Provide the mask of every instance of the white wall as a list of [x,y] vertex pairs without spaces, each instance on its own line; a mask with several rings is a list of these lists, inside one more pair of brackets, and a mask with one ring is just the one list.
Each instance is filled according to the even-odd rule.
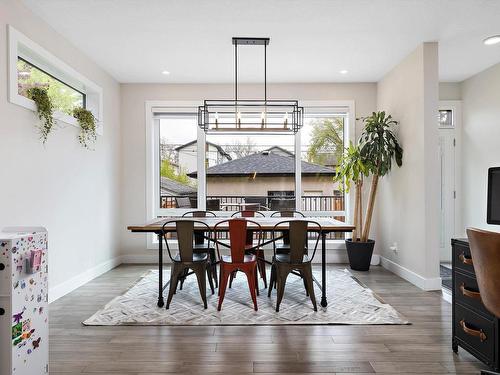
[[[112,266],[119,255],[120,187],[120,86],[106,73],[40,19],[33,15],[19,0],[4,0],[0,4],[0,129],[0,227],[16,225],[41,225],[47,227],[49,234],[49,279],[52,299]],[[6,81],[7,75],[7,24],[10,24],[62,60],[102,87],[104,92],[104,136],[98,138],[94,152],[84,150],[77,141],[78,128],[68,125],[56,130],[49,138],[45,146],[40,142],[35,126],[37,122],[34,112],[8,102]]]
[[462,98],[461,87],[461,83],[459,82],[440,82],[439,85],[439,99],[442,100],[461,100]]
[[[123,168],[122,211],[122,229],[121,234],[124,258],[129,261],[144,259],[144,255],[149,255],[152,261],[157,254],[151,251],[145,251],[146,245],[146,235],[129,233],[126,229],[127,225],[142,223],[146,218],[145,166],[146,162],[145,139],[145,100],[154,100],[201,101],[206,98],[229,99],[234,96],[234,87],[230,85],[216,85],[212,84],[198,85],[132,84],[123,84],[121,88]],[[274,84],[268,85],[269,97],[283,99],[297,98],[303,100],[355,100],[356,110],[356,117],[368,115],[376,109],[376,83],[357,83],[355,84]],[[260,97],[262,93],[262,85],[242,85],[241,89],[242,97]]]
[[[394,167],[390,174],[381,180],[376,205],[376,250],[382,255],[383,265],[425,289],[440,288],[438,248],[438,184],[437,141],[438,137],[436,119],[438,108],[438,60],[437,43],[424,43],[389,72],[377,85],[377,108],[391,114],[399,122],[398,135],[404,150],[403,164],[401,168]],[[398,250],[396,254],[388,248],[396,242]]]
[[462,82],[461,89],[463,102],[462,157],[462,180],[463,198],[462,203],[464,228],[472,226],[499,232],[500,226],[486,225],[487,179],[487,171],[489,167],[500,166],[500,63],[490,68]]

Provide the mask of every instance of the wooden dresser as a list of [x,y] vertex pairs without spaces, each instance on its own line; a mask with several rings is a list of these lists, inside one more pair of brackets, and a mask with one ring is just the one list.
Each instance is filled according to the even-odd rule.
[[452,314],[453,318],[452,335],[452,351],[457,352],[459,346],[467,351],[496,371],[500,370],[499,358],[500,354],[500,321],[485,309],[481,301],[470,251],[468,239],[452,239],[452,279],[453,283],[452,298]]

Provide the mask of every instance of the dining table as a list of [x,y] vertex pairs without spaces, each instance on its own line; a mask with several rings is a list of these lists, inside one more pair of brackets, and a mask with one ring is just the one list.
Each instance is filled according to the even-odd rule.
[[[330,233],[347,233],[353,231],[354,226],[332,218],[322,217],[288,218],[280,217],[253,217],[247,218],[259,224],[263,232],[281,232],[285,229],[277,224],[284,222],[296,220],[309,220],[317,223],[322,227],[318,234],[321,240],[321,284],[315,278],[315,282],[320,286],[322,294],[320,305],[325,308],[328,304],[327,298],[326,265],[327,235]],[[163,284],[163,233],[172,233],[176,231],[176,226],[174,222],[164,225],[167,221],[178,220],[193,220],[204,223],[213,231],[216,225],[222,221],[228,220],[224,217],[198,217],[194,218],[165,217],[152,220],[144,224],[138,225],[131,225],[126,228],[133,233],[150,233],[155,234],[158,238],[158,269],[159,273],[158,290],[159,292],[157,304],[160,308],[164,306],[163,290],[167,286]],[[208,229],[205,225],[195,223],[193,230],[203,232]],[[228,232],[228,225],[226,221],[225,225],[220,225],[216,228],[218,232]],[[318,227],[312,224],[309,230],[318,232]]]

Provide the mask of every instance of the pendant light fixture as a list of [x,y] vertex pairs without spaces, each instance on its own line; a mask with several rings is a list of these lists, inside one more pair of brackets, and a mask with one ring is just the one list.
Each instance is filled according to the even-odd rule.
[[[235,70],[235,95],[234,100],[204,100],[204,105],[198,107],[198,124],[206,133],[217,132],[244,132],[257,133],[261,132],[282,133],[295,133],[303,126],[303,107],[300,107],[297,100],[268,100],[267,95],[267,47],[271,38],[251,38],[233,37],[231,42],[234,46]],[[238,94],[238,46],[264,46],[264,99],[239,99]]]

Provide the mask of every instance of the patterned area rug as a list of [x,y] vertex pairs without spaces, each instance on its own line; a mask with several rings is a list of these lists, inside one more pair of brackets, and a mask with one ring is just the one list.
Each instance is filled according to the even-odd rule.
[[[149,271],[139,279],[137,283],[122,295],[115,298],[82,324],[87,325],[211,325],[291,325],[295,324],[310,325],[351,324],[409,324],[405,317],[400,314],[391,306],[385,303],[372,291],[361,283],[348,270],[328,270],[328,307],[322,308],[319,303],[321,294],[320,289],[315,285],[316,296],[318,303],[318,311],[314,312],[310,299],[306,295],[302,280],[294,275],[289,276],[279,314],[275,312],[276,290],[273,291],[271,298],[267,298],[267,290],[261,289],[258,298],[258,311],[254,312],[245,275],[239,272],[231,289],[227,289],[221,312],[217,311],[218,296],[211,294],[207,283],[208,310],[203,308],[195,276],[190,276],[184,284],[183,290],[174,295],[169,309],[156,307],[158,272],[153,270]],[[169,280],[169,271],[164,275],[164,280]],[[320,279],[320,273],[316,270],[315,277]]]

